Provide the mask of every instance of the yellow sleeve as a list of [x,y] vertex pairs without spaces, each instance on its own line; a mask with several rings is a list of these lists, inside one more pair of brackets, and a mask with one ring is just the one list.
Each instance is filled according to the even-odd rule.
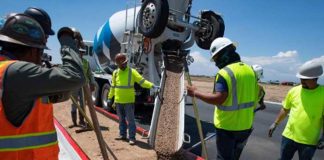
[[291,95],[292,89],[290,90],[289,91],[286,96],[283,102],[282,103],[283,108],[286,109],[290,109],[292,107],[291,102]]
[[116,69],[113,73],[112,77],[112,81],[110,89],[108,96],[108,99],[112,99],[114,97],[115,93],[116,78]]
[[132,75],[134,79],[134,81],[140,85],[141,87],[146,88],[151,88],[153,87],[153,83],[150,82],[146,80],[134,69],[132,69]]
[[[323,109],[323,135],[324,133],[324,99],[322,99],[323,103],[322,102],[323,107],[322,105]],[[322,95],[324,95],[324,86],[322,86]]]
[[95,81],[94,76],[91,70],[89,62],[87,60],[87,67],[88,65],[87,70],[87,76],[89,80],[90,85],[91,84],[95,84]]

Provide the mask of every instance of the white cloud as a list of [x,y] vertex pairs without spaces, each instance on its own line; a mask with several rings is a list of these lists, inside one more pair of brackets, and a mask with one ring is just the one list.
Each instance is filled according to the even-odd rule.
[[253,57],[244,57],[243,55],[242,60],[245,62],[249,64],[255,64],[266,65],[270,65],[286,63],[297,63],[298,61],[298,52],[296,51],[287,51],[285,52],[280,52],[276,55],[275,56],[271,56],[265,57],[267,56]]
[[[282,51],[277,54],[273,56],[246,57],[242,57],[242,61],[250,65],[257,64],[263,66],[264,70],[264,77],[263,81],[275,80],[284,81],[290,81],[299,82],[299,79],[295,76],[299,68],[304,62],[300,60],[297,50],[290,50],[288,51]],[[205,75],[212,76],[217,73],[218,69],[213,62],[208,59],[209,55],[205,55],[202,53],[195,51],[189,54],[195,59],[194,63],[189,66],[190,73],[194,75]],[[314,62],[324,64],[324,56],[320,57],[316,58],[306,62]],[[319,82],[323,85],[324,81],[322,77]]]
[[285,81],[298,81],[298,80],[295,76],[296,73],[298,68],[302,63],[299,59],[298,52],[295,50],[291,50],[283,52],[284,51],[282,51],[277,54],[273,56],[252,57],[242,57],[242,60],[248,64],[252,65],[255,64],[260,64],[264,69],[264,81],[274,80]]
[[197,51],[194,51],[189,54],[194,58],[194,62],[193,63],[189,65],[190,74],[197,75],[206,75],[211,76],[216,74],[218,70],[216,66],[215,67],[214,62],[210,62],[210,60],[206,57],[209,57],[209,55],[207,56],[203,56],[205,55]]
[[286,58],[297,57],[298,55],[297,51],[295,50],[292,51],[280,52],[276,55],[272,57],[276,58]]

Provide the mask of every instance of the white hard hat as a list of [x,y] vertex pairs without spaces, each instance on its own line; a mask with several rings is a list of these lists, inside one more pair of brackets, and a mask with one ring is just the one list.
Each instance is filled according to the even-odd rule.
[[220,38],[216,38],[212,43],[210,47],[211,59],[212,60],[214,56],[218,54],[221,50],[230,45],[234,43],[229,39],[224,37],[218,37]]
[[257,79],[259,79],[263,78],[263,67],[261,65],[255,64],[256,65],[252,65],[252,67],[257,76]]
[[298,74],[297,72],[296,76],[297,78],[304,79],[314,79],[320,77],[323,73],[323,68],[321,64],[317,63],[307,63],[303,65],[299,68]]

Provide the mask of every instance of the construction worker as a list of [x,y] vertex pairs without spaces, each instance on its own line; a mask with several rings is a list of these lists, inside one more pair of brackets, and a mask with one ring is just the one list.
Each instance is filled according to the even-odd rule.
[[[24,11],[24,15],[25,14],[29,16],[36,20],[41,26],[44,31],[46,39],[46,42],[50,35],[54,35],[55,33],[55,31],[50,27],[52,27],[51,20],[47,12],[44,10],[40,8],[33,7],[29,7]],[[46,53],[43,53],[42,60],[44,62],[43,66],[48,67],[52,67],[54,66],[50,63],[51,57],[51,56]],[[17,14],[15,13],[11,13],[11,15],[13,14]]]
[[231,40],[225,37],[221,37],[214,40],[211,45],[210,48],[212,60],[216,63],[216,66],[220,69],[216,76],[213,93],[205,93],[198,91],[196,87],[192,86],[187,86],[188,95],[194,97],[198,98],[210,104],[216,105],[214,115],[214,123],[216,131],[217,159],[233,160],[239,159],[242,151],[252,130],[252,126],[254,115],[254,110],[256,106],[258,93],[258,88],[256,76],[251,66],[241,62],[239,54],[235,51],[236,49]]
[[[45,34],[46,40],[47,42],[48,37],[55,34],[55,31],[50,27],[52,27],[51,22],[51,20],[47,12],[44,10],[40,8],[34,7],[29,7],[24,11],[24,15],[25,14],[29,16],[38,22],[41,26]],[[10,13],[6,16],[8,17],[13,16],[18,13]]]
[[[263,110],[267,107],[266,106],[264,103],[265,91],[263,87],[259,84],[258,83],[259,91],[259,96],[258,94],[259,99],[258,102],[260,106],[257,108],[256,108],[255,112],[260,111],[258,110]],[[263,67],[261,65],[255,64],[256,65],[252,65],[252,67],[257,77],[257,81],[260,82],[261,78],[263,78]]]
[[44,10],[40,8],[33,7],[29,7],[24,11],[24,15],[25,14],[31,17],[37,21],[41,26],[45,33],[46,40],[48,39],[49,35],[54,35],[55,33],[51,27],[52,27],[51,20],[47,12]]
[[[283,107],[278,114],[273,124],[270,126],[268,136],[271,137],[274,131],[281,121],[289,114],[289,118],[285,128],[282,134],[281,151],[281,160],[288,160],[292,159],[296,151],[298,151],[299,159],[304,160],[311,160],[315,152],[316,148],[320,149],[324,148],[324,86],[317,84],[318,79],[323,73],[323,69],[321,64],[311,63],[305,63],[299,70],[296,76],[300,79],[301,85],[296,86],[290,89],[286,97],[282,103]],[[321,139],[320,136],[321,128],[323,129]]]
[[1,48],[0,55],[0,78],[1,86],[0,121],[1,126],[0,133],[0,155],[1,159],[12,160],[57,160],[59,151],[56,132],[54,127],[52,101],[48,97],[63,92],[68,92],[77,88],[83,85],[85,80],[81,65],[82,63],[76,52],[75,42],[70,30],[62,28],[59,32],[58,38],[62,47],[61,52],[63,66],[49,69],[41,66],[41,57],[44,49],[46,49],[46,40],[44,32],[42,28],[38,22],[25,14],[17,14],[7,17],[3,24],[0,24],[0,44]]
[[129,142],[130,145],[134,145],[136,141],[135,134],[136,136],[136,129],[134,113],[134,107],[135,97],[134,82],[138,83],[141,87],[145,88],[149,88],[158,89],[152,83],[144,79],[138,72],[127,65],[128,60],[125,54],[120,53],[115,56],[115,61],[118,67],[118,69],[113,72],[112,83],[108,97],[108,101],[107,102],[110,107],[113,105],[113,99],[116,106],[117,114],[119,117],[119,136],[116,140],[126,140],[127,133],[126,132],[127,127],[126,118],[128,122]]
[[[79,55],[82,61],[82,64],[83,68],[86,78],[86,84],[90,83],[89,84],[91,92],[92,91],[94,91],[95,80],[94,79],[93,74],[91,71],[89,63],[87,60],[83,58],[83,54],[85,53],[85,50],[82,48],[86,48],[85,47],[81,33],[76,29],[74,28],[70,28],[76,33],[77,41],[77,48],[79,48]],[[68,127],[71,128],[79,126],[81,127],[84,128],[88,128],[88,125],[85,123],[84,118],[81,111],[79,111],[79,125],[77,123],[77,105],[79,105],[74,103],[74,101],[71,105],[71,114],[72,122],[73,124]],[[82,86],[81,88],[73,92],[72,97],[75,99],[73,100],[79,101],[80,108],[81,107],[85,112],[84,108],[85,104],[85,99],[84,94]]]

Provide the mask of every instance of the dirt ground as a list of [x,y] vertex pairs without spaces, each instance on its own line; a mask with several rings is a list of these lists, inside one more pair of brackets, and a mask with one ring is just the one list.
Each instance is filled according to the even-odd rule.
[[[284,99],[290,88],[291,90],[292,86],[280,85],[265,84],[261,84],[264,88],[266,93],[265,98],[266,101],[279,102],[281,103]],[[197,87],[198,90],[211,93],[213,91],[213,87],[214,83],[212,78],[206,77],[192,77],[193,85]]]
[[[157,159],[155,151],[151,149],[149,145],[147,144],[147,140],[142,138],[138,133],[136,136],[137,140],[136,145],[132,146],[127,143],[129,142],[114,140],[119,134],[118,123],[114,121],[109,119],[97,112],[98,119],[104,139],[113,152],[114,156],[108,152],[109,159],[132,160],[148,160],[148,159],[152,160]],[[95,135],[94,131],[89,131],[76,134],[74,131],[81,128],[73,128],[71,129],[67,127],[72,124],[70,116],[71,100],[66,102],[57,104],[54,107],[54,114],[57,119],[83,150],[88,156],[91,160],[102,160],[102,158],[98,142]]]

